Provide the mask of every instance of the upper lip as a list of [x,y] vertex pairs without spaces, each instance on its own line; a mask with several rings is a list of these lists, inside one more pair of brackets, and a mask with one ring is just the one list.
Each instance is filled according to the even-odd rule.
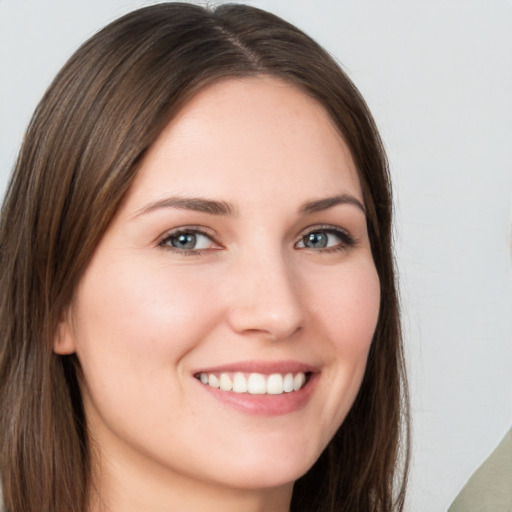
[[198,369],[194,374],[207,373],[237,372],[248,373],[257,373],[270,375],[276,373],[286,374],[287,373],[296,373],[301,372],[305,373],[319,371],[314,366],[302,362],[290,360],[280,361],[259,361],[254,360],[250,361],[243,361],[230,363]]

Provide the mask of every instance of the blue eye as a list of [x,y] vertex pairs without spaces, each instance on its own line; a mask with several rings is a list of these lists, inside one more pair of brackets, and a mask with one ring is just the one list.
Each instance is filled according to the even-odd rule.
[[311,233],[303,237],[302,241],[305,247],[316,249],[321,249],[325,248],[329,246],[329,234],[324,232],[317,232],[315,233]]
[[186,252],[191,251],[198,251],[206,249],[215,248],[216,246],[212,239],[207,235],[195,230],[180,230],[167,236],[160,242],[159,246],[170,247],[177,250]]
[[319,229],[309,232],[302,237],[296,245],[297,248],[304,249],[314,249],[318,250],[333,249],[343,249],[354,244],[354,239],[344,231],[332,228],[327,229],[323,229]]

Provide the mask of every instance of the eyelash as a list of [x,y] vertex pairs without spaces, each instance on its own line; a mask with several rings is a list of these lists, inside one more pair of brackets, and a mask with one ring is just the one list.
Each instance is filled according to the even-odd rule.
[[[307,237],[316,234],[323,234],[332,235],[338,238],[340,242],[334,246],[316,249],[305,247],[300,247],[299,249],[311,250],[315,252],[328,253],[344,251],[356,245],[356,240],[346,231],[340,228],[328,225],[322,225],[309,228],[304,232],[294,244],[294,248],[300,243],[304,243]],[[203,249],[182,249],[172,246],[170,242],[172,239],[182,235],[197,235],[206,237],[211,240],[213,245],[218,245],[220,250],[222,247],[216,241],[210,233],[199,227],[190,226],[176,229],[165,234],[158,242],[158,247],[178,253],[185,256],[199,256],[212,249],[211,248]]]
[[[309,248],[310,250],[318,252],[328,253],[344,251],[356,245],[356,241],[346,230],[329,225],[320,225],[307,228],[306,232],[299,238],[295,245],[305,241],[306,237],[319,233],[336,236],[339,240],[339,243],[331,247],[317,249]],[[304,247],[304,249],[308,249],[308,247]]]
[[174,247],[170,244],[171,240],[181,235],[198,235],[206,237],[211,240],[213,245],[219,245],[219,249],[221,246],[216,242],[212,235],[202,228],[193,226],[176,229],[163,235],[158,244],[160,248],[172,251],[185,256],[200,256],[205,252],[212,249],[182,249]]

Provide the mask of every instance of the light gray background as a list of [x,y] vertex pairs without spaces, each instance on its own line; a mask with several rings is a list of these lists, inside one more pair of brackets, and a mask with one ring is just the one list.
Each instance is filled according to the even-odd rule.
[[[403,302],[405,336],[409,359],[414,439],[408,510],[419,512],[445,511],[464,482],[497,444],[512,422],[512,287],[510,253],[512,170],[512,4],[511,0],[316,0],[255,0],[248,3],[270,10],[303,28],[338,58],[367,100],[375,116],[388,149],[396,193],[397,251]],[[151,3],[140,0],[0,0],[0,190],[2,194],[30,114],[53,76],[76,47],[106,23],[129,10]]]

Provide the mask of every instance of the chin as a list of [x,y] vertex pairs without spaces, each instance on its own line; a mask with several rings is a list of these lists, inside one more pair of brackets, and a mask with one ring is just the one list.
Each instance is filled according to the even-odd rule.
[[216,474],[218,481],[222,480],[224,485],[235,488],[246,489],[253,489],[276,488],[292,484],[306,473],[313,465],[320,454],[314,456],[306,453],[299,449],[292,452],[278,454],[273,450],[263,454],[262,451],[253,457],[246,452],[230,464],[228,460],[218,466],[221,471]]

